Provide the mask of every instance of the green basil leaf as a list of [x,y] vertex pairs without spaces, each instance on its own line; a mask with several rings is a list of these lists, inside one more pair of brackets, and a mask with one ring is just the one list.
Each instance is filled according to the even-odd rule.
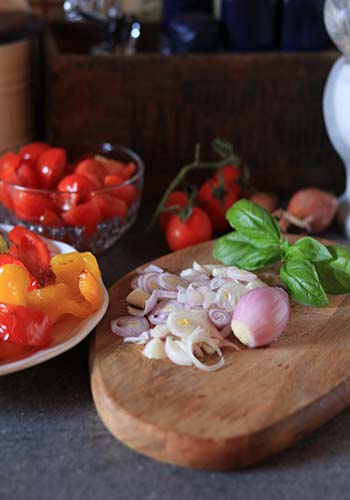
[[314,263],[332,260],[332,255],[325,245],[310,237],[304,237],[295,242],[294,244],[289,246],[286,252],[286,257],[298,257],[309,260]]
[[252,202],[246,199],[241,199],[234,204],[227,212],[226,217],[232,227],[234,227],[237,231],[251,240],[254,245],[261,247],[280,246],[282,241],[280,229],[275,219],[271,216],[267,210]]
[[213,256],[222,262],[226,265],[232,265],[249,270],[255,270],[262,267],[280,260],[281,256],[280,248],[278,246],[272,247],[259,247],[252,244],[249,238],[237,232],[233,232],[222,237],[215,241]]
[[316,264],[316,269],[321,283],[326,293],[332,294],[334,295],[348,293],[350,292],[350,273],[345,270],[334,267],[332,262],[321,262]]
[[350,293],[350,249],[340,245],[332,245],[327,247],[332,257],[331,261],[327,262],[317,263],[316,267],[321,283],[326,292],[335,295],[337,294]]
[[322,307],[328,305],[328,300],[324,290],[320,282],[315,266],[310,261],[296,257],[292,257],[287,259],[281,268],[280,273],[281,278],[289,293],[296,301],[309,306]]
[[350,274],[350,248],[340,245],[331,245],[327,247],[327,248],[330,253],[332,257],[332,266],[346,271]]

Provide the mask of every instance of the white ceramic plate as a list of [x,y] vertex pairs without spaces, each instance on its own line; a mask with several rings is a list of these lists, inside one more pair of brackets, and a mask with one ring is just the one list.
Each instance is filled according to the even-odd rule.
[[[3,363],[0,362],[0,376],[16,372],[39,364],[63,353],[75,346],[85,338],[95,327],[100,321],[107,310],[109,299],[108,293],[101,279],[104,295],[103,302],[99,310],[85,319],[70,317],[59,323],[54,325],[53,330],[53,343],[50,347],[36,351],[11,362]],[[62,242],[43,238],[47,243],[50,249],[54,253],[68,253],[76,250],[71,246]],[[7,232],[13,227],[11,226],[0,224],[0,229]]]

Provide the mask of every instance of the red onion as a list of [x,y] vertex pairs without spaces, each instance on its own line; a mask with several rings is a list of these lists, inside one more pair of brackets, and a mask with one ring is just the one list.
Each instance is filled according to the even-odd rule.
[[213,307],[208,310],[208,317],[211,322],[214,326],[220,330],[222,330],[225,326],[229,324],[231,319],[231,315],[229,312],[219,308],[218,308]]
[[252,348],[268,344],[279,337],[284,330],[288,322],[289,316],[289,296],[282,288],[263,287],[251,290],[240,299],[234,311],[231,325],[234,335],[244,344]]
[[151,272],[146,272],[148,273],[141,274],[139,275],[137,280],[136,282],[139,288],[143,289],[145,292],[150,293],[159,288],[158,281],[158,279],[160,275],[159,273]]
[[148,321],[144,318],[135,317],[131,316],[125,316],[112,320],[111,324],[111,328],[112,332],[122,337],[136,337],[145,331],[149,329],[149,325]]

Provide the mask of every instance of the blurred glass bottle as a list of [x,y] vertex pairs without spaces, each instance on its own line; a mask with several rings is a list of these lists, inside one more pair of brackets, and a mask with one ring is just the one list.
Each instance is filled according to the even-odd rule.
[[278,43],[278,19],[280,0],[222,0],[222,8],[221,12],[222,18],[226,31],[227,48],[237,51],[256,51],[271,50],[277,47]]
[[324,0],[283,0],[282,24],[281,31],[281,48],[286,51],[321,50],[330,47],[330,41],[326,31],[323,19]]
[[136,15],[139,20],[149,22],[160,21],[162,16],[162,0],[122,0],[122,5],[123,9],[126,14],[131,14]]
[[184,14],[191,12],[199,12],[211,14],[213,13],[213,0],[163,0],[163,22],[165,31],[168,32],[171,21],[174,17],[179,15]]
[[210,53],[219,51],[221,36],[220,23],[208,14],[200,12],[190,12],[174,16],[170,22],[169,31],[169,40],[171,53],[176,54],[199,53]]

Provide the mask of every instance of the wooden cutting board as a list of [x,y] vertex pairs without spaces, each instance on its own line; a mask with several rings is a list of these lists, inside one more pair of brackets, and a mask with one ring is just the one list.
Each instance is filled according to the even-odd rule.
[[[109,309],[92,342],[90,363],[92,392],[99,415],[112,434],[133,449],[159,460],[189,467],[213,470],[225,470],[253,464],[285,448],[301,437],[309,433],[350,405],[350,296],[331,297],[331,307],[316,309],[291,303],[291,318],[287,329],[280,339],[269,347],[252,350],[245,349],[240,352],[224,349],[226,363],[223,368],[213,373],[205,373],[195,368],[175,366],[169,360],[155,361],[146,359],[141,353],[143,347],[127,344],[110,332],[110,320],[126,313],[125,300],[133,272],[111,286]],[[173,273],[191,265],[194,259],[201,263],[213,263],[212,242],[202,244],[163,257],[153,262]],[[259,275],[270,284],[278,284],[277,271],[272,269]]]

